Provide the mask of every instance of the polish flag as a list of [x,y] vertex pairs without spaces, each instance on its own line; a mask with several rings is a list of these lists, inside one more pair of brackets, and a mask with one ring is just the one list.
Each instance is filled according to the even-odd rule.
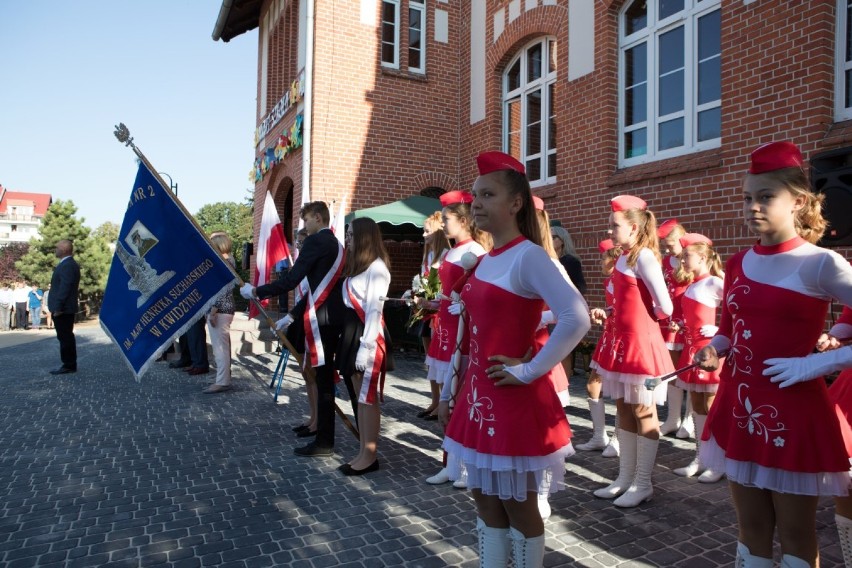
[[331,216],[331,229],[341,244],[344,245],[345,233],[346,198],[345,195],[341,201],[337,214]]
[[[292,260],[287,242],[284,236],[283,228],[271,195],[268,191],[266,194],[255,259],[256,264],[253,284],[255,287],[269,283],[276,264],[283,259],[289,259],[292,266]],[[249,317],[254,318],[260,313],[252,301],[250,308]],[[261,304],[266,307],[268,300],[261,300]]]

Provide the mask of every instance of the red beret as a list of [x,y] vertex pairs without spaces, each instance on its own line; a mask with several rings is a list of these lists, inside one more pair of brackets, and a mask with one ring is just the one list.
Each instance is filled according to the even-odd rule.
[[751,164],[749,170],[749,174],[760,174],[782,169],[796,167],[802,167],[803,161],[802,154],[796,145],[791,142],[783,141],[785,142],[773,142],[760,146],[751,153]]
[[646,202],[638,197],[627,195],[620,195],[611,199],[611,209],[613,212],[630,210],[631,209],[636,209],[645,210],[647,206]]
[[598,245],[598,251],[602,254],[616,247],[611,239],[606,239],[601,241]]
[[543,211],[545,210],[545,206],[543,200],[539,197],[534,195],[532,198],[533,203],[536,210]]
[[439,199],[442,207],[458,203],[472,203],[473,197],[471,193],[464,191],[455,190],[442,194]]
[[675,219],[669,219],[660,225],[657,230],[657,234],[659,238],[664,238],[670,234],[674,229],[679,222]]
[[502,152],[492,151],[480,153],[476,158],[479,175],[485,175],[497,171],[512,170],[525,175],[525,168],[519,161],[510,155]]
[[697,233],[687,233],[679,239],[680,245],[684,248],[694,244],[703,243],[712,246],[712,240],[705,236],[701,234]]

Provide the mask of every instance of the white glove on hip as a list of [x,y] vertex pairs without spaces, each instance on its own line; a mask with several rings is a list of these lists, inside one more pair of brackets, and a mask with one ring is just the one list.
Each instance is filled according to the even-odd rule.
[[275,329],[279,331],[284,331],[294,322],[294,318],[288,313],[285,317],[279,320],[275,324]]
[[454,302],[449,305],[448,310],[449,313],[456,316],[460,315],[464,310],[464,305],[460,302]]
[[249,300],[255,297],[255,287],[249,283],[245,283],[240,289],[240,293],[242,297]]
[[715,336],[718,331],[718,326],[708,324],[701,326],[700,331],[701,336],[707,338],[711,338]]
[[761,373],[765,376],[771,376],[771,383],[780,383],[779,388],[784,388],[822,376],[852,366],[852,345],[831,351],[795,358],[773,358],[765,360],[764,364],[768,367]]

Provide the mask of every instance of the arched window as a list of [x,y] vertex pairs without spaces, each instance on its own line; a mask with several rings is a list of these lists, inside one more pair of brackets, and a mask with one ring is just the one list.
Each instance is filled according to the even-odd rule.
[[634,0],[626,5],[619,19],[620,54],[619,69],[619,98],[620,164],[626,166],[717,147],[721,144],[721,23],[720,0]]
[[503,91],[503,150],[517,158],[525,165],[531,185],[541,185],[554,181],[556,177],[556,132],[553,100],[556,80],[556,41],[551,38],[541,38],[521,49],[517,56],[508,64],[502,78]]

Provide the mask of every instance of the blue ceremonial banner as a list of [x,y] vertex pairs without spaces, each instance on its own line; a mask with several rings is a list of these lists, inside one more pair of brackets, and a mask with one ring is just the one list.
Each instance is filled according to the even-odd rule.
[[170,191],[163,186],[142,161],[139,168],[116,245],[100,313],[101,326],[120,349],[138,381],[150,364],[178,337],[210,310],[218,295],[231,288],[239,279],[187,216]]

